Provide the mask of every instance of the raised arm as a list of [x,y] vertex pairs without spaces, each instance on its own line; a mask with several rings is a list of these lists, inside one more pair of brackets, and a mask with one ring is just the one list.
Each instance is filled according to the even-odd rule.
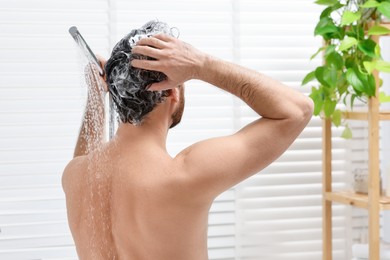
[[[92,66],[94,65],[88,64],[85,69],[85,77],[88,88],[88,93],[85,111],[82,120],[82,122],[74,152],[74,158],[76,157],[85,155],[99,147],[105,140],[105,119],[104,100],[106,92],[106,84],[103,78],[101,78],[96,70]],[[101,58],[99,58],[103,65],[106,62]]]
[[312,114],[313,104],[309,98],[279,82],[257,72],[216,58],[201,52],[177,39],[163,35],[159,35],[154,38],[142,39],[135,51],[156,58],[152,61],[142,60],[133,61],[133,65],[147,69],[162,71],[168,76],[168,80],[151,86],[151,90],[170,88],[192,78],[203,80],[235,95],[241,99],[259,114],[260,119],[254,121],[233,135],[207,140],[194,144],[177,155],[176,160],[182,163],[194,191],[206,198],[210,199],[227,189],[261,170],[280,156],[291,144],[301,132],[310,120]]

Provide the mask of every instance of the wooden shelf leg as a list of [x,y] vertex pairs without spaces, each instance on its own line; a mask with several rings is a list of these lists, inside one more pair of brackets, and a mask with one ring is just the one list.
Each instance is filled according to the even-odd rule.
[[323,146],[322,156],[323,164],[322,162],[323,172],[322,176],[323,180],[323,213],[322,211],[323,232],[322,236],[323,242],[323,260],[332,260],[332,202],[325,199],[325,192],[332,192],[332,177],[331,172],[332,168],[331,164],[332,158],[331,149],[332,151],[331,142],[331,121],[328,119],[323,119],[323,125],[322,148]]
[[[381,187],[380,188],[379,149],[379,102],[378,98],[379,92],[377,86],[376,91],[376,96],[369,99],[369,111],[368,115],[369,133],[369,148],[368,152],[369,164],[368,166],[369,170],[368,197],[369,207],[369,260],[375,260],[380,259],[380,220],[379,215],[380,213],[379,202]],[[379,85],[378,72],[374,70],[375,80]],[[378,43],[378,39],[375,39]]]

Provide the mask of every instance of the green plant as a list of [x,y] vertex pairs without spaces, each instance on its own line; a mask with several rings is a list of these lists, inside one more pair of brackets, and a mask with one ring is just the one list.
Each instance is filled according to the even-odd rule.
[[[351,139],[352,135],[347,123],[342,122],[342,112],[335,106],[342,102],[353,110],[355,98],[367,103],[368,98],[375,95],[376,84],[373,71],[390,72],[390,64],[382,59],[380,47],[372,38],[376,36],[390,34],[390,29],[380,25],[382,15],[390,19],[390,0],[317,0],[316,4],[327,6],[322,12],[318,23],[315,27],[314,34],[323,38],[323,45],[311,58],[316,57],[319,53],[323,54],[324,63],[313,71],[307,74],[303,80],[302,86],[316,80],[316,84],[312,88],[310,96],[315,103],[314,114],[330,118],[335,126],[346,125],[342,137]],[[390,97],[381,91],[380,102],[388,102]]]

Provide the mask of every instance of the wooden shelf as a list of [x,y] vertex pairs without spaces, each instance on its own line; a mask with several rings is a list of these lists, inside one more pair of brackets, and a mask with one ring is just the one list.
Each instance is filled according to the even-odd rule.
[[[342,114],[343,118],[353,120],[368,120],[368,112],[359,111],[343,111]],[[383,111],[379,112],[379,120],[383,121],[390,120],[390,111]]]
[[380,26],[386,27],[386,28],[390,30],[390,22],[383,22],[379,24],[381,25]]
[[[369,171],[368,186],[368,195],[351,192],[332,192],[332,134],[331,119],[323,119],[323,151],[322,155],[323,159],[323,201],[322,199],[323,209],[322,213],[323,217],[323,241],[322,245],[323,251],[323,260],[332,260],[332,202],[345,204],[368,209],[368,228],[369,250],[369,260],[375,260],[380,259],[380,210],[390,210],[390,197],[380,196],[379,191],[380,191],[379,144],[379,139],[380,120],[390,120],[390,112],[380,111],[379,94],[379,72],[374,69],[373,73],[376,85],[375,95],[368,99],[367,111],[348,111],[341,113],[345,119],[358,120],[366,120],[368,123],[368,167]],[[379,44],[379,40],[382,35],[372,35],[372,40]],[[390,29],[390,22],[379,24],[382,26]],[[375,25],[373,22],[369,27]]]
[[[354,193],[356,192],[341,191],[343,192],[326,192],[325,195],[325,199],[328,201],[336,202],[344,204],[351,205],[356,207],[368,209],[368,195],[366,194]],[[381,210],[390,210],[390,197],[382,196],[381,196],[379,200],[379,206]]]

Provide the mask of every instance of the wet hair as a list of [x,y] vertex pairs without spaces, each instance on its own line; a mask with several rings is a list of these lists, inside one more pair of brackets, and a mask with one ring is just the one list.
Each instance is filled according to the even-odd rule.
[[168,95],[168,91],[147,91],[146,88],[153,83],[159,82],[166,79],[166,75],[160,72],[141,69],[133,67],[130,64],[133,59],[146,59],[151,60],[153,58],[138,54],[132,54],[132,48],[140,39],[161,33],[167,34],[172,36],[171,29],[166,23],[158,21],[150,21],[138,29],[134,29],[116,44],[112,52],[110,57],[105,66],[106,80],[110,94],[120,119],[124,123],[130,123],[136,125],[140,125],[145,116],[154,109],[157,104],[163,102]]

